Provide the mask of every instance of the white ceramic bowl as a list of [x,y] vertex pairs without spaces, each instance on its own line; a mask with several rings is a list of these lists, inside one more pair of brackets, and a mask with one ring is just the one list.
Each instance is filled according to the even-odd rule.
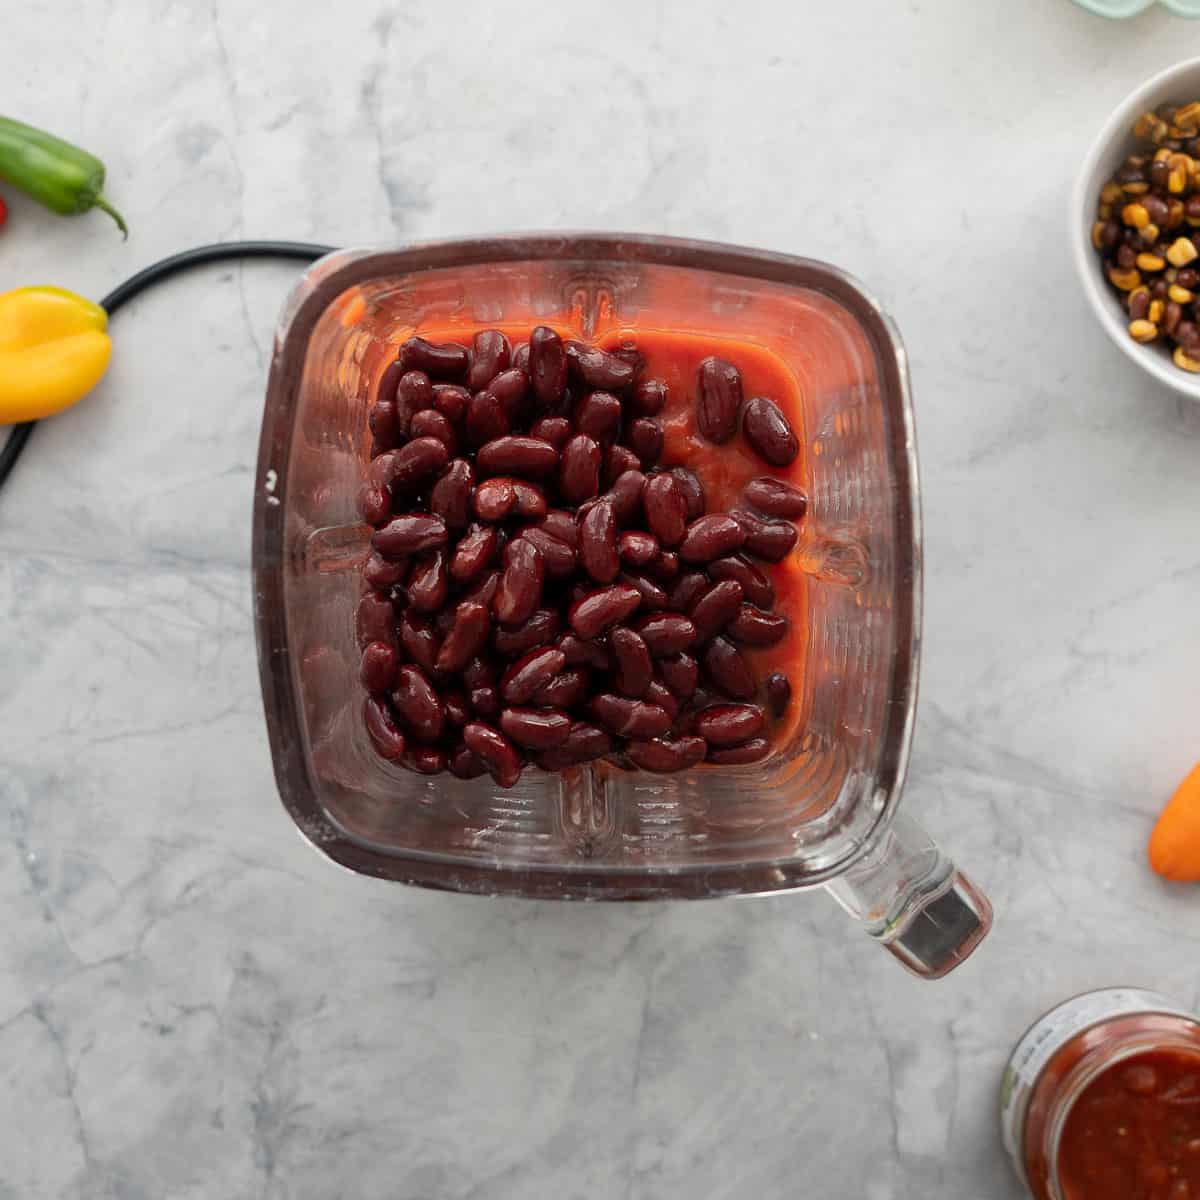
[[1160,344],[1142,345],[1132,340],[1127,331],[1128,318],[1115,292],[1104,276],[1101,261],[1090,240],[1100,189],[1126,157],[1139,147],[1130,131],[1138,115],[1163,103],[1183,104],[1200,98],[1200,57],[1178,63],[1155,76],[1133,91],[1111,114],[1089,150],[1075,184],[1070,203],[1069,221],[1076,268],[1084,291],[1104,330],[1118,347],[1149,374],[1180,393],[1200,402],[1200,374],[1191,374],[1174,365],[1166,348]]

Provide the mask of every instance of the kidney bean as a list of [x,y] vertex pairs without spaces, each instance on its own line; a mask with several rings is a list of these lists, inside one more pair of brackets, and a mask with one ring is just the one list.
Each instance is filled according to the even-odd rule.
[[442,442],[446,449],[448,456],[453,457],[458,453],[458,440],[452,424],[447,417],[432,408],[414,414],[410,426],[410,436],[416,440],[431,436]]
[[547,770],[559,770],[603,757],[612,752],[613,740],[608,731],[588,722],[574,721],[567,738],[560,746],[538,755],[538,764]]
[[573,575],[576,564],[576,553],[572,548],[546,532],[544,528],[537,526],[530,526],[522,530],[520,536],[534,545],[541,554],[545,573],[548,578],[563,579]]
[[647,482],[646,477],[639,469],[623,472],[612,485],[604,497],[613,505],[613,515],[618,525],[623,527],[635,523],[642,509],[644,492]]
[[680,771],[697,765],[704,760],[707,747],[703,738],[694,736],[684,736],[677,739],[655,738],[630,741],[626,748],[629,758],[641,769],[660,773],[670,773]]
[[421,370],[434,377],[442,379],[453,379],[462,376],[467,370],[469,358],[466,348],[455,343],[435,344],[415,335],[399,346],[399,360],[405,370],[416,369]]
[[493,720],[497,718],[501,710],[501,705],[498,687],[485,685],[469,691],[468,695],[473,712],[479,716],[488,720]]
[[527,703],[538,689],[562,671],[565,665],[565,656],[561,650],[547,646],[541,646],[527,652],[507,669],[500,681],[500,693],[506,705],[521,705]]
[[469,722],[463,729],[463,740],[467,748],[473,752],[485,763],[497,784],[506,788],[514,786],[521,774],[521,759],[510,740],[495,727],[481,722]]
[[493,378],[509,366],[511,354],[511,347],[508,339],[500,330],[490,329],[477,332],[473,340],[473,353],[467,375],[467,386],[473,392],[485,388]]
[[673,583],[678,577],[680,572],[680,560],[678,554],[673,551],[663,551],[650,563],[645,567],[645,571],[657,582],[664,585]]
[[619,558],[617,538],[617,527],[611,502],[600,502],[590,509],[579,523],[579,555],[580,563],[591,578],[600,583],[608,583],[615,579],[619,571]]
[[675,583],[668,597],[668,607],[679,612],[688,613],[695,602],[709,586],[708,578],[701,572],[690,571],[681,575]]
[[805,515],[807,508],[807,497],[802,491],[783,481],[769,476],[757,477],[746,485],[744,494],[747,501],[761,512],[768,516],[790,519],[799,519]]
[[407,576],[410,563],[408,559],[389,560],[384,558],[377,552],[371,552],[362,570],[364,581],[374,588],[384,590],[404,581]]
[[536,691],[531,699],[537,707],[564,709],[569,709],[577,703],[587,694],[590,681],[589,673],[584,669],[575,668],[564,670]]
[[697,403],[697,426],[702,436],[713,443],[722,444],[732,439],[737,429],[737,418],[743,399],[741,374],[737,367],[723,359],[713,356],[702,360],[699,369],[699,397]]
[[718,559],[708,564],[707,570],[710,577],[715,581],[734,580],[741,585],[746,599],[762,608],[770,609],[775,604],[775,589],[769,578],[750,562],[738,555]]
[[552,443],[538,438],[518,435],[507,435],[492,440],[479,448],[476,457],[476,464],[481,473],[488,475],[511,475],[526,478],[539,478],[552,472],[558,465],[559,455]]
[[675,655],[691,647],[696,637],[696,627],[690,619],[676,613],[653,613],[642,618],[636,623],[635,628],[645,641],[652,655],[657,658]]
[[473,508],[480,520],[492,523],[501,521],[508,517],[516,507],[517,497],[513,479],[505,477],[496,477],[485,481],[476,488],[473,497]]
[[497,683],[497,673],[495,663],[487,654],[480,654],[473,658],[462,668],[461,675],[463,684],[469,691],[478,687],[493,686]]
[[798,536],[795,526],[786,521],[765,521],[743,510],[732,510],[729,515],[741,525],[746,534],[744,548],[747,553],[771,562],[781,561],[795,546]]
[[707,761],[717,765],[742,765],[759,761],[770,753],[770,743],[766,738],[758,737],[749,740],[739,745],[719,748],[715,747],[710,748],[707,755]]
[[746,539],[746,534],[740,523],[728,514],[711,514],[699,518],[689,524],[683,540],[679,547],[679,555],[684,561],[705,563],[726,555],[740,547]]
[[635,699],[608,693],[600,693],[593,698],[590,708],[592,714],[600,724],[619,736],[637,738],[658,737],[670,728],[670,718],[663,708]]
[[555,509],[547,512],[544,518],[539,522],[538,527],[559,541],[574,549],[578,548],[578,527],[574,516],[565,510]]
[[531,332],[529,343],[529,373],[535,399],[542,409],[554,408],[560,401],[566,388],[567,378],[566,349],[559,335],[547,326],[539,326]]
[[432,623],[414,612],[405,612],[399,621],[399,640],[405,654],[430,674],[434,673],[441,644],[441,640],[438,636]]
[[435,384],[432,389],[433,399],[433,407],[456,426],[463,422],[471,397],[471,392],[459,385],[445,384]]
[[516,499],[514,510],[517,515],[530,518],[540,518],[545,516],[548,510],[548,506],[545,493],[540,486],[524,479],[512,478],[510,481],[513,487]]
[[786,635],[789,625],[787,617],[779,613],[767,612],[751,604],[742,604],[733,620],[729,623],[726,631],[731,638],[744,644],[759,647],[774,645]]
[[696,689],[699,677],[699,665],[691,655],[684,653],[663,657],[658,661],[658,669],[664,681],[676,697],[683,701],[690,699]]
[[491,390],[485,389],[474,394],[468,404],[464,424],[467,443],[473,448],[478,448],[497,438],[507,435],[510,431],[511,425],[509,418],[501,402]]
[[375,391],[375,401],[380,402],[388,402],[395,403],[398,382],[407,369],[397,357],[384,368]]
[[756,691],[754,678],[746,659],[733,643],[719,636],[712,640],[704,650],[702,659],[704,668],[709,678],[723,691],[734,699],[743,700],[752,699]]
[[544,585],[544,567],[541,553],[533,543],[522,537],[508,543],[504,552],[504,568],[493,604],[493,609],[498,620],[506,626],[520,625],[530,618],[537,609]]
[[368,644],[363,651],[360,666],[360,677],[364,686],[369,692],[384,693],[391,689],[394,682],[399,659],[395,646],[389,642],[377,641]]
[[634,367],[617,356],[596,348],[574,341],[568,341],[565,346],[569,374],[591,389],[611,391],[622,391],[633,383],[635,375]]
[[570,421],[564,417],[556,416],[544,416],[539,418],[530,426],[529,435],[549,442],[560,450],[574,433],[573,428]]
[[631,422],[625,433],[625,442],[637,456],[641,467],[645,470],[657,463],[662,452],[664,437],[661,425],[653,418],[637,418]]
[[373,437],[375,446],[381,451],[391,449],[398,445],[400,436],[397,420],[397,408],[394,398],[377,400],[370,408],[368,418],[368,425]]
[[606,489],[611,489],[617,480],[627,471],[640,471],[640,461],[636,453],[628,447],[620,444],[614,444],[605,450],[604,466],[602,477],[602,484]]
[[641,604],[641,594],[631,584],[619,583],[606,588],[594,590],[571,604],[568,613],[568,622],[573,630],[581,639],[590,640],[611,626],[628,618]]
[[459,691],[448,691],[440,694],[448,722],[459,729],[471,719],[471,708],[464,694]]
[[428,613],[437,612],[445,605],[449,592],[449,583],[445,550],[436,550],[420,557],[415,563],[407,583],[407,592],[410,605],[418,611]]
[[451,752],[448,762],[448,770],[459,779],[468,780],[475,779],[487,773],[487,768],[482,759],[464,744],[457,747]]
[[[432,618],[434,627],[439,637],[444,640],[452,629],[455,621],[455,608],[444,608],[434,614]],[[471,601],[475,604],[479,601]]]
[[439,774],[447,768],[447,756],[445,751],[440,748],[426,745],[422,746],[416,746],[410,745],[401,761],[401,765],[410,770],[427,775],[434,775]]
[[644,566],[658,556],[660,548],[658,540],[653,534],[637,531],[628,531],[620,534],[618,540],[619,555],[622,561],[632,566]]
[[524,707],[507,707],[502,710],[500,717],[500,728],[515,743],[536,750],[544,750],[564,743],[569,735],[572,720],[566,713],[559,710]]
[[697,629],[697,643],[705,642],[735,621],[743,607],[743,590],[740,584],[733,580],[726,580],[712,585],[693,602],[689,610],[689,615]]
[[462,529],[468,526],[471,508],[471,491],[474,484],[474,470],[467,460],[459,458],[449,463],[431,490],[429,504],[431,513],[441,517],[449,529]]
[[536,611],[525,622],[510,629],[496,628],[493,634],[493,644],[498,653],[510,658],[516,657],[536,647],[551,644],[558,635],[560,627],[560,617],[555,609],[543,608]]
[[770,464],[779,467],[787,466],[794,461],[799,452],[799,442],[786,417],[775,402],[765,397],[752,398],[745,406],[742,415],[742,431],[745,438],[757,455]]
[[653,666],[651,656],[645,642],[637,633],[625,626],[618,626],[608,635],[608,643],[615,665],[613,680],[617,691],[623,695],[636,698],[644,697],[653,677]]
[[398,450],[390,450],[377,455],[368,466],[366,482],[373,485],[390,489],[391,482],[395,467]]
[[461,671],[484,648],[491,629],[491,614],[485,605],[475,602],[461,602],[454,611],[454,622],[437,655],[435,664],[438,671],[445,672]]
[[688,503],[681,487],[671,474],[658,474],[647,480],[643,494],[643,505],[647,523],[651,531],[665,547],[675,546],[683,540],[687,527]]
[[368,696],[363,703],[363,721],[370,739],[379,755],[388,761],[397,761],[403,756],[406,746],[406,741],[402,732],[396,724],[389,708],[384,700],[377,696]]
[[400,438],[407,437],[409,433],[411,420],[416,413],[433,407],[433,392],[429,375],[419,370],[411,370],[404,373],[399,380],[396,392],[396,421],[397,433]]
[[360,489],[358,496],[358,511],[363,520],[368,524],[377,527],[385,523],[391,515],[392,503],[390,491],[386,487],[366,481]]
[[702,710],[693,725],[697,733],[713,746],[726,746],[741,743],[759,735],[765,727],[763,713],[757,706],[746,704],[719,704]]
[[766,691],[768,702],[772,713],[776,718],[781,717],[790,705],[792,694],[792,688],[788,677],[781,672],[776,671],[769,675],[766,682]]
[[568,632],[558,639],[557,646],[564,654],[566,662],[571,666],[586,664],[601,670],[608,670],[611,666],[611,660],[606,645],[600,641],[588,641]]
[[514,426],[526,424],[529,416],[527,398],[529,387],[529,378],[521,369],[511,368],[500,373],[491,381],[486,389],[499,403],[510,425]]
[[663,708],[673,722],[679,714],[681,706],[679,701],[666,685],[662,681],[652,678],[642,698],[651,703]]
[[603,391],[594,391],[585,396],[576,409],[575,418],[575,425],[579,432],[590,437],[599,443],[608,443],[615,439],[620,426],[623,411],[620,399],[611,393]]
[[441,701],[425,673],[418,666],[406,665],[399,668],[395,685],[391,694],[393,704],[398,714],[419,741],[432,742],[440,738],[445,722],[445,712]]
[[641,574],[634,572],[622,572],[619,577],[620,581],[636,588],[641,597],[641,607],[649,611],[659,611],[665,609],[668,605],[668,595],[656,582]]
[[639,382],[634,389],[629,404],[630,410],[636,415],[650,417],[658,415],[666,405],[668,394],[667,386],[662,380],[651,379]]
[[494,525],[472,524],[464,536],[458,542],[450,561],[449,574],[456,582],[465,583],[476,578],[494,562],[500,548],[500,537]]
[[433,436],[419,436],[399,449],[390,453],[390,477],[388,481],[393,491],[410,492],[417,490],[430,478],[438,474],[447,466],[450,456],[446,444]]
[[371,590],[364,594],[359,601],[356,611],[356,638],[361,649],[369,643],[379,641],[390,643],[395,642],[395,611],[389,598]]
[[525,371],[527,375],[530,374],[529,366],[530,352],[530,343],[528,341],[517,344],[513,349],[511,356],[511,365]]
[[582,433],[570,438],[563,448],[559,465],[559,490],[566,503],[577,505],[597,495],[599,488],[599,472],[602,452],[594,439]]
[[706,508],[706,495],[702,482],[694,472],[684,467],[673,467],[669,473],[684,495],[686,507],[686,519],[690,522],[705,514]]

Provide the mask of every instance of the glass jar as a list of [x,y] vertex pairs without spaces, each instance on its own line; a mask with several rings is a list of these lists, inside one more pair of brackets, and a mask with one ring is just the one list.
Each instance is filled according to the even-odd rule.
[[1200,1019],[1156,992],[1116,987],[1078,995],[1045,1014],[1021,1037],[1005,1069],[1001,1095],[1001,1121],[1004,1144],[1021,1178],[1037,1200],[1124,1200],[1134,1194],[1147,1200],[1200,1200]]

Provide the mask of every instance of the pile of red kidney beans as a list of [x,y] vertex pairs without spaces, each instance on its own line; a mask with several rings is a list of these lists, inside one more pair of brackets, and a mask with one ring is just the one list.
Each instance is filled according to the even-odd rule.
[[[779,671],[760,682],[744,651],[776,644],[789,629],[764,563],[779,562],[795,545],[807,502],[803,493],[772,475],[754,479],[744,490],[744,509],[709,512],[700,479],[686,467],[660,467],[666,386],[644,375],[636,348],[609,352],[571,340],[542,325],[516,348],[496,329],[478,333],[471,348],[410,338],[384,372],[370,410],[371,460],[359,498],[361,516],[374,530],[357,617],[366,729],[379,756],[418,772],[472,778],[488,772],[501,787],[512,787],[527,764],[553,772],[601,758],[651,772],[674,772],[702,763],[745,764],[768,756],[769,726],[791,703],[791,684]],[[786,467],[799,453],[798,439],[778,406],[767,397],[744,399],[738,367],[714,356],[701,362],[696,383],[696,429],[718,446],[740,436],[769,466]]]

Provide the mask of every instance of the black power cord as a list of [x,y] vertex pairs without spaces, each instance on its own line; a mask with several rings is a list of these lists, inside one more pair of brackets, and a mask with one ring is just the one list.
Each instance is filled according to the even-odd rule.
[[[177,274],[198,266],[219,262],[255,258],[287,259],[311,262],[333,251],[335,247],[303,242],[249,240],[204,245],[164,258],[140,271],[122,283],[101,300],[100,304],[110,316],[146,289]],[[0,488],[6,482],[26,446],[37,421],[30,421],[15,425],[0,453]]]

